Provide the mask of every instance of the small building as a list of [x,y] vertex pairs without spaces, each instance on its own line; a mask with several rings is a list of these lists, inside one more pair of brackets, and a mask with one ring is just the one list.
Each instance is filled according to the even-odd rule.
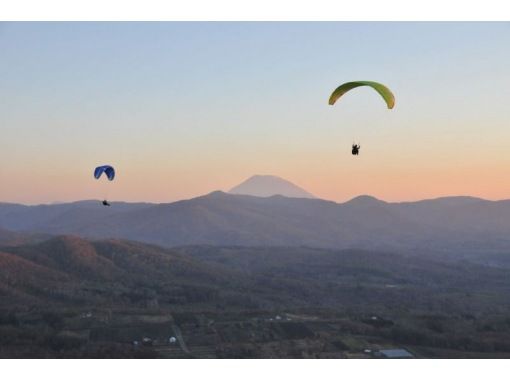
[[395,324],[392,320],[383,318],[383,317],[376,315],[372,315],[361,319],[362,322],[373,326],[379,328],[389,327]]
[[152,346],[153,342],[153,340],[152,339],[148,337],[144,337],[142,340],[142,344],[145,346]]
[[414,355],[405,349],[399,348],[397,349],[385,349],[377,351],[374,352],[374,357],[380,358],[395,359],[409,359],[414,358]]

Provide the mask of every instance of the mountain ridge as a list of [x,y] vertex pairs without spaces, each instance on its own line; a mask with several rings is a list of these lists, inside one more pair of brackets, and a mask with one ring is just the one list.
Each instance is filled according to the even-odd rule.
[[127,239],[168,247],[198,244],[256,246],[303,246],[339,249],[355,248],[372,249],[427,250],[510,250],[510,202],[478,200],[473,198],[443,198],[415,202],[395,203],[381,201],[374,197],[363,195],[342,203],[313,198],[294,198],[278,195],[267,197],[231,194],[220,191],[215,191],[203,196],[171,203],[123,203],[119,208],[114,201],[111,207],[104,207],[99,203],[74,203],[40,207],[0,204],[0,228],[11,231],[0,234],[0,243],[17,240],[16,232],[31,232],[36,236],[72,234],[87,238],[102,239],[110,238]]

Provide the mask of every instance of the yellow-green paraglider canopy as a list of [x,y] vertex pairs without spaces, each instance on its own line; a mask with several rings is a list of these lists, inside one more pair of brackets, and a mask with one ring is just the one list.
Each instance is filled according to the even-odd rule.
[[357,87],[363,86],[367,86],[371,87],[379,93],[385,101],[387,105],[388,109],[393,109],[395,102],[395,98],[392,92],[384,85],[380,83],[371,81],[356,81],[352,82],[348,82],[341,85],[336,89],[334,90],[329,99],[329,104],[334,105],[337,100],[343,95],[347,92]]

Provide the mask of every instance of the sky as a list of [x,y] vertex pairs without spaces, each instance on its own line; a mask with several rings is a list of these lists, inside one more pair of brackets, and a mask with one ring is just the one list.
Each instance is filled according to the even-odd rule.
[[[108,197],[112,200],[166,202],[190,198],[218,190],[226,191],[254,174],[278,175],[325,199],[343,201],[365,193],[387,201],[404,201],[455,195],[470,195],[490,199],[510,199],[510,48],[510,23],[313,22],[249,23],[204,22],[126,23],[71,23],[28,22],[24,23],[0,23],[0,201],[32,204]],[[396,107],[391,111],[371,88],[354,89],[333,106],[328,105],[329,94],[341,83],[356,80],[373,80],[386,84],[395,93]],[[113,183],[93,179],[93,169],[100,164],[112,164],[118,172]],[[355,158],[349,153],[352,142],[362,143],[361,154]]]

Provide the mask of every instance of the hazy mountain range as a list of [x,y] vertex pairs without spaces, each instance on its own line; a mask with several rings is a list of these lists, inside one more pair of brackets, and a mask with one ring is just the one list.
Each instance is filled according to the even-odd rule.
[[163,204],[113,202],[111,207],[104,207],[97,201],[84,201],[63,204],[31,206],[0,203],[0,228],[12,231],[21,231],[42,234],[72,234],[92,238],[121,238],[156,244],[168,247],[195,244],[255,246],[304,246],[341,249],[349,248],[452,251],[467,253],[473,251],[498,252],[510,249],[510,200],[490,201],[469,197],[450,197],[414,202],[388,203],[369,196],[361,196],[344,203],[339,203],[318,199],[294,198],[281,196],[259,197],[224,193],[219,191],[193,199]]

